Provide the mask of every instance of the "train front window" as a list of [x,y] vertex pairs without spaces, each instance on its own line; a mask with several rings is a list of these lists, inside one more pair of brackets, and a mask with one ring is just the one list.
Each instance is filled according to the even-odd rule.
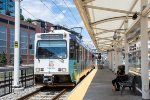
[[37,52],[36,56],[37,58],[46,59],[55,59],[60,58],[65,59],[67,56],[67,47],[66,40],[39,40],[37,43],[37,50],[36,54]]

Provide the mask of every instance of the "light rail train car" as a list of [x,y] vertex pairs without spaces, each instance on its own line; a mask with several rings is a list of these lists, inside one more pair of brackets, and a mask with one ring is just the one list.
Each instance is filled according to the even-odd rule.
[[63,30],[54,30],[53,32],[45,33],[37,33],[35,36],[35,49],[34,66],[35,82],[40,82],[44,84],[51,85],[58,85],[62,84],[63,85],[68,83],[76,84],[79,82],[80,78],[87,74],[92,68],[93,70],[94,61],[92,57],[92,52],[83,44],[81,39],[79,39],[79,37],[67,31]]

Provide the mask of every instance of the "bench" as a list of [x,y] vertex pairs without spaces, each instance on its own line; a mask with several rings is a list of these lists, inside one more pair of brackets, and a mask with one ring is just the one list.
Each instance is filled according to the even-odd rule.
[[132,90],[135,94],[136,89],[135,84],[135,76],[128,74],[127,77],[128,75],[128,79],[125,81],[119,82],[119,83],[121,90],[121,95],[122,95],[125,88],[128,87],[129,87],[130,91],[132,88]]

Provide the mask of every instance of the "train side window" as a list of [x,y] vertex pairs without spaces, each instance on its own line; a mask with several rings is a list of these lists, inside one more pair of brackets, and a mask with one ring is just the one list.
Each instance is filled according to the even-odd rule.
[[79,61],[79,57],[80,53],[79,55],[79,50],[80,49],[76,48],[76,58],[78,63]]
[[75,51],[74,53],[75,49],[75,41],[71,40],[70,41],[70,49],[69,47],[70,51],[69,49],[70,53],[69,56],[70,54],[69,58],[71,59],[75,59]]

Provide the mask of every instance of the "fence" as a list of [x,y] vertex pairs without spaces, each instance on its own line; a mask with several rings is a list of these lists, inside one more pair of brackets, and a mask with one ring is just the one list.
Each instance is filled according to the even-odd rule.
[[[13,68],[8,68],[2,67],[4,68],[0,68],[0,97],[10,93],[12,93],[13,77]],[[34,68],[32,67],[21,67],[20,70],[20,78],[19,82],[20,80],[20,85],[25,88],[30,87],[28,86],[33,86],[34,84]]]

